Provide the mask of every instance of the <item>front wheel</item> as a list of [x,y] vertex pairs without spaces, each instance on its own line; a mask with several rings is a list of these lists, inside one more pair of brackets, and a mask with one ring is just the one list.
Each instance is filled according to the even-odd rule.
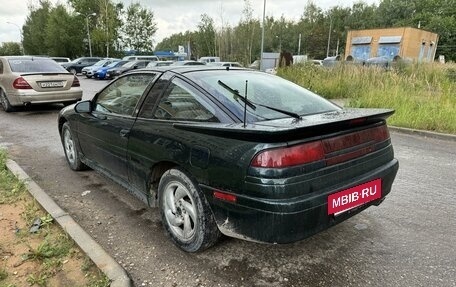
[[71,169],[78,171],[87,169],[87,166],[80,160],[80,156],[77,148],[75,145],[74,139],[68,122],[65,122],[62,127],[61,136],[62,143],[64,148],[65,155],[68,163]]
[[163,225],[174,244],[186,252],[195,252],[204,250],[214,245],[217,241],[221,234],[216,224],[209,206],[203,194],[196,183],[183,171],[177,168],[166,171],[161,178],[158,189],[159,195],[159,203]]
[[77,75],[77,73],[76,69],[72,68],[68,71],[72,74],[75,75]]

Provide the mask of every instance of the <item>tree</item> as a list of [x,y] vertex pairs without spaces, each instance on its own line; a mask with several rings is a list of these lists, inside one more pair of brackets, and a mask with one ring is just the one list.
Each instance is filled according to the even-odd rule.
[[48,53],[48,49],[45,44],[46,38],[46,30],[47,20],[50,15],[51,6],[50,1],[44,0],[39,2],[39,6],[36,7],[32,5],[29,6],[30,13],[27,17],[25,23],[23,27],[23,44],[24,50],[26,54],[39,55],[45,55]]
[[20,55],[22,54],[21,52],[21,48],[20,43],[12,42],[4,42],[0,47],[0,56]]
[[141,7],[140,3],[133,3],[127,8],[126,17],[124,25],[122,29],[123,37],[123,42],[125,46],[129,48],[140,52],[143,51],[153,51],[153,38],[157,30],[156,24],[154,21],[154,13],[145,8]]
[[48,54],[51,56],[65,56],[71,58],[75,58],[80,55],[84,54],[84,49],[83,40],[85,37],[85,29],[81,30],[77,22],[78,18],[70,15],[64,6],[60,4],[51,9],[47,23],[45,33],[46,37],[45,40],[45,44],[48,48]]
[[216,55],[217,50],[215,45],[216,33],[214,25],[214,22],[212,18],[206,14],[202,14],[201,19],[198,25],[198,31],[196,35],[197,39],[196,43],[196,47],[192,47],[193,52],[198,58],[202,56],[207,56]]
[[112,51],[114,46],[118,46],[119,32],[122,26],[121,15],[123,7],[122,3],[115,4],[110,0],[98,0],[98,14],[97,21],[98,19],[98,24],[93,32],[94,43],[98,50],[100,54],[104,54],[102,50],[106,50],[105,56],[108,57],[110,56],[110,51]]

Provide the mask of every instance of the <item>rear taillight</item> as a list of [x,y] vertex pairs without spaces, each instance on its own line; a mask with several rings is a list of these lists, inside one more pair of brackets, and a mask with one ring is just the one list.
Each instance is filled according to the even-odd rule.
[[252,162],[252,167],[275,168],[280,168],[299,165],[317,161],[325,159],[325,155],[322,143],[321,141],[318,141],[290,147],[267,150],[263,151],[256,155]]
[[79,79],[75,76],[74,77],[74,81],[73,79],[72,87],[80,87],[80,83]]
[[32,89],[32,88],[28,82],[22,77],[19,77],[15,79],[13,83],[13,87],[16,89]]
[[322,140],[289,147],[265,150],[257,154],[251,162],[251,167],[270,168],[282,168],[300,165],[324,160],[325,166],[330,166],[356,158],[373,152],[378,149],[378,143],[384,142],[390,138],[388,130],[386,125],[376,127],[372,128],[339,136]]

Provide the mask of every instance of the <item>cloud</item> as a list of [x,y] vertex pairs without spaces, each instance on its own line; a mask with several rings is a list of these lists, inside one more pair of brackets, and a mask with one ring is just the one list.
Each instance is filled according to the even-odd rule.
[[[217,27],[221,27],[222,19],[225,24],[235,25],[241,19],[244,6],[244,0],[195,0],[191,1],[187,0],[139,0],[141,5],[153,11],[157,23],[158,30],[155,39],[155,44],[174,33],[184,32],[187,30],[196,30],[202,14],[205,13],[212,17]],[[15,41],[20,41],[19,29],[13,25],[5,22],[12,22],[22,27],[29,12],[27,3],[34,3],[39,0],[0,0],[3,3],[0,11],[0,42]],[[297,20],[302,14],[307,1],[299,0],[266,0],[266,15],[277,17],[284,15],[286,19]],[[350,6],[359,0],[313,0],[314,3],[323,9],[338,5],[341,6]],[[250,0],[251,6],[253,10],[253,17],[261,20],[263,11],[263,0]],[[137,0],[121,0],[126,7]],[[370,4],[379,2],[379,0],[365,0],[363,1]],[[54,3],[61,2],[64,0],[51,0]],[[120,0],[113,0],[116,2]]]

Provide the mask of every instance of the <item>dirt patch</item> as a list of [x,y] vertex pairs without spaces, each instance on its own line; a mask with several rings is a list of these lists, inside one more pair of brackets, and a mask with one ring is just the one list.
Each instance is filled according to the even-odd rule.
[[[109,286],[109,282],[90,260],[74,243],[46,213],[41,210],[30,195],[24,192],[16,202],[0,203],[0,286]],[[42,223],[39,229],[35,234],[28,231],[36,218],[41,218]],[[6,191],[0,189],[0,195]]]

